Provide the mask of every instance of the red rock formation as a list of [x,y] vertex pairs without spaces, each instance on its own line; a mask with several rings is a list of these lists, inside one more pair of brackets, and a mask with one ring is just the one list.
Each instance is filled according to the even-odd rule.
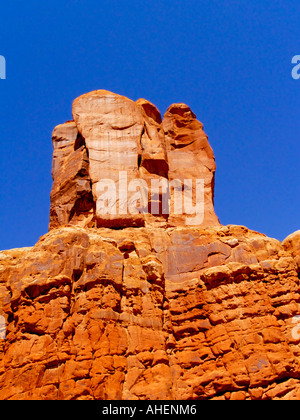
[[56,127],[53,132],[53,162],[52,175],[54,180],[51,195],[50,222],[50,229],[57,226],[72,223],[79,225],[88,225],[93,223],[95,207],[91,190],[91,181],[89,171],[89,161],[87,151],[84,140],[78,132],[77,128],[74,122],[68,122]]
[[184,104],[171,105],[162,121],[158,109],[151,103],[143,99],[134,102],[125,97],[107,91],[99,90],[81,96],[73,102],[73,121],[56,127],[53,133],[54,156],[52,173],[54,181],[51,196],[50,229],[70,223],[90,227],[96,223],[98,227],[163,226],[195,225],[200,226],[220,225],[214,212],[213,197],[215,166],[215,159],[202,126],[190,109]]
[[300,339],[294,317],[300,314],[299,268],[293,257],[294,247],[287,250],[277,241],[242,227],[231,226],[202,229],[196,228],[148,228],[116,230],[67,227],[55,229],[43,237],[33,248],[0,252],[0,268],[1,312],[6,321],[6,340],[0,340],[0,399],[271,399],[280,398],[291,399],[300,397],[299,365]]
[[[0,399],[199,399],[256,400],[300,398],[300,259],[300,236],[298,231],[282,243],[241,226],[220,226],[213,210],[214,158],[201,124],[187,106],[180,104],[170,106],[162,122],[157,108],[145,100],[134,101],[103,91],[95,91],[76,100],[73,107],[75,120],[56,127],[53,133],[53,187],[51,195],[50,230],[34,247],[0,252]],[[186,176],[204,181],[204,218],[200,226],[187,226],[186,219],[191,214],[171,212],[176,191],[171,189],[171,211],[170,215],[158,214],[103,215],[97,213],[97,185],[102,176],[116,178],[119,169],[128,171],[130,176],[145,180],[146,187],[153,179],[183,182]],[[160,190],[153,190],[146,199],[162,209],[163,202]],[[195,188],[192,184],[189,196],[194,196]],[[132,227],[113,229],[127,224]]]
[[300,268],[300,230],[296,232],[287,237],[283,243],[284,248],[289,251],[291,252],[297,263],[299,268]]
[[[204,226],[217,225],[218,221],[214,211],[214,176],[216,168],[213,151],[208,142],[207,137],[203,130],[203,125],[196,118],[196,117],[189,107],[184,104],[174,104],[168,108],[163,120],[163,125],[165,133],[168,153],[169,171],[169,177],[170,181],[177,180],[177,186],[171,190],[171,208],[173,211],[170,215],[169,221],[176,226],[187,224],[186,220],[191,220],[191,225],[200,225]],[[174,189],[179,188],[181,190],[185,179],[189,179],[194,180],[188,193],[192,200],[192,204],[195,205],[197,196],[195,179],[204,180],[204,197],[202,198],[204,214],[198,217],[194,217],[195,221],[190,219],[187,212],[185,211],[178,215],[174,213]]]

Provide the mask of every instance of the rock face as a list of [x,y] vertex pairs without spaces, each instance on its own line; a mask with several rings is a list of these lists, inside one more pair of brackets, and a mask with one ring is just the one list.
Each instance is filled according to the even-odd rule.
[[0,252],[0,277],[1,315],[6,324],[6,339],[0,340],[0,399],[276,399],[300,399],[300,335],[297,317],[300,313],[300,301],[299,268],[293,256],[300,241],[289,241],[289,250],[276,240],[238,226],[199,228],[129,228],[121,230],[70,226],[51,230],[32,248]]
[[287,237],[283,243],[284,248],[292,253],[293,257],[295,258],[296,262],[298,265],[299,268],[300,266],[300,230]]
[[57,126],[53,133],[53,186],[51,194],[50,231],[33,247],[0,252],[0,399],[118,399],[200,399],[255,400],[300,398],[300,231],[290,236],[282,243],[241,226],[221,226],[214,212],[213,203],[215,163],[213,153],[202,126],[188,106],[181,104],[171,105],[162,120],[157,107],[143,99],[134,102],[106,91],[95,91],[76,99],[73,106],[73,121]]
[[[185,179],[196,180],[203,181],[204,195],[196,201],[200,201],[203,207],[201,212],[198,213],[198,221],[197,218],[189,224],[206,226],[218,224],[213,205],[214,177],[216,168],[214,156],[212,149],[203,130],[203,126],[196,118],[196,117],[189,107],[183,104],[174,104],[168,108],[163,120],[163,125],[166,138],[166,142],[168,154],[169,170],[169,180],[180,185],[180,192]],[[170,219],[176,226],[187,224],[186,221],[190,219],[187,212],[183,210],[182,214],[170,214]],[[187,191],[187,195],[191,197],[192,205],[196,205],[192,198],[198,195],[193,181],[190,191]],[[174,209],[176,197],[176,187],[171,192],[171,208]],[[202,211],[204,216],[202,221]]]
[[71,222],[78,224],[90,224],[94,218],[95,206],[91,190],[91,181],[89,171],[89,162],[88,155],[84,140],[79,133],[74,122],[68,122],[56,127],[53,132],[53,165],[52,169],[53,185],[51,193],[50,226],[66,225]]
[[162,122],[159,111],[154,105],[143,99],[134,102],[127,98],[107,91],[99,90],[81,96],[73,102],[73,121],[56,127],[53,133],[54,154],[52,175],[54,180],[51,196],[50,229],[70,223],[75,225],[117,228],[136,226],[179,226],[192,225],[201,226],[220,225],[213,208],[213,193],[215,169],[215,159],[202,126],[188,106],[181,104],[172,105],[167,111]]

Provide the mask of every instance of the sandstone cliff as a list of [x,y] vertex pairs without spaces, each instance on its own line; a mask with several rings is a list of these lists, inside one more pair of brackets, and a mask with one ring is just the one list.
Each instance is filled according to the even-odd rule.
[[[281,242],[240,226],[221,226],[213,210],[213,195],[215,164],[213,153],[202,126],[188,106],[181,104],[172,105],[162,120],[155,106],[144,100],[135,102],[105,91],[96,91],[76,99],[73,108],[74,120],[56,127],[53,133],[53,187],[51,195],[50,230],[34,247],[0,252],[0,399],[300,399],[300,299],[300,230]],[[147,201],[160,212],[119,212],[102,214],[99,210],[99,182],[104,178],[120,183],[119,172],[128,172],[128,182],[142,178],[145,188],[153,178],[183,181],[187,178],[204,180],[203,201],[204,216],[196,226],[185,223],[189,214],[174,212],[175,188],[169,194],[169,212],[164,213],[162,193],[155,191],[147,194]],[[125,205],[122,190],[115,203],[107,202],[118,209]],[[188,191],[193,196],[194,186]]]

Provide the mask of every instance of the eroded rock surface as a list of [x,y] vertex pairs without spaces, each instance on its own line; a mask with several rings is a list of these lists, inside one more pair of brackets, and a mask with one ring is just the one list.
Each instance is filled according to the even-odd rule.
[[55,229],[47,234],[32,248],[0,252],[0,311],[6,322],[6,338],[0,341],[0,399],[271,399],[295,399],[300,397],[300,335],[294,318],[300,314],[299,268],[294,257],[294,252],[298,253],[299,239],[291,241],[288,249],[276,240],[238,226],[207,228],[131,228],[120,230],[101,228],[69,227]]
[[[95,91],[75,99],[73,106],[73,120],[58,126],[53,130],[53,186],[51,194],[50,231],[33,247],[0,252],[0,399],[107,399],[111,400],[128,399],[174,400],[197,399],[255,400],[300,398],[300,232],[295,232],[282,243],[241,226],[221,226],[213,209],[215,160],[202,125],[186,104],[172,104],[162,119],[158,109],[144,98],[136,101],[105,91]],[[167,185],[168,201],[164,194]]]
[[202,125],[187,105],[175,104],[168,109],[162,122],[160,113],[156,107],[144,98],[135,102],[123,96],[102,90],[98,90],[82,95],[73,102],[73,121],[54,128],[53,137],[54,152],[52,173],[54,181],[51,196],[50,229],[71,223],[76,225],[90,227],[94,226],[116,228],[150,226],[207,226],[220,225],[213,206],[214,192],[215,158]]

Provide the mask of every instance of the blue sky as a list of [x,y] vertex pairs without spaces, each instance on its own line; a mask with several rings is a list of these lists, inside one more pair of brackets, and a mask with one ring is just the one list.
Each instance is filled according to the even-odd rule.
[[203,124],[215,153],[217,165],[215,197],[215,208],[222,224],[240,224],[281,240],[300,227],[299,218],[300,194],[299,183],[300,121],[299,117],[300,81],[291,78],[292,57],[300,53],[300,1],[192,0],[187,1],[169,0],[156,1],[118,0],[29,1],[2,2],[0,13],[0,54],[5,57],[7,65],[7,80],[0,80],[0,140],[1,144],[0,163],[2,178],[0,189],[0,250],[34,245],[42,234],[47,233],[50,203],[52,150],[51,133],[55,125],[71,119],[71,107],[73,99],[86,92],[96,89],[106,89],[126,96],[134,100],[143,97],[156,104],[163,114],[172,102],[185,102],[190,106]]

